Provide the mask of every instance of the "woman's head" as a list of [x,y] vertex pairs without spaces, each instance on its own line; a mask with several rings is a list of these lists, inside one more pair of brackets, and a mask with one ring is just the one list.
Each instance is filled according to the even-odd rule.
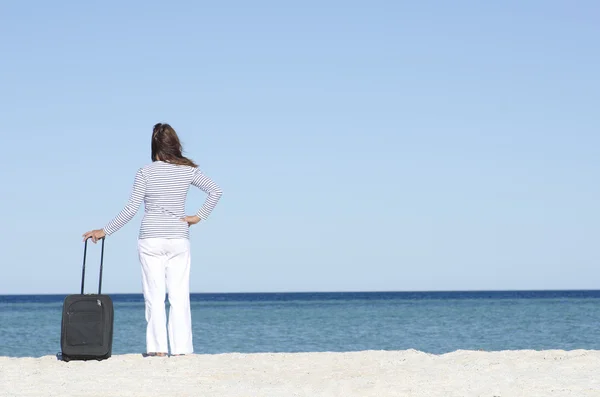
[[154,126],[152,135],[151,154],[152,161],[162,161],[174,164],[185,165],[194,167],[198,167],[193,161],[183,156],[182,151],[182,146],[178,137],[174,129],[168,124],[159,123]]

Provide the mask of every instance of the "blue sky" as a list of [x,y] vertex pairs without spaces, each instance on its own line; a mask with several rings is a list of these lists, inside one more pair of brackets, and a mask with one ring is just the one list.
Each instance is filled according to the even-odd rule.
[[[591,1],[454,1],[305,1],[300,3],[236,0],[227,2],[145,2],[5,1],[0,7],[2,143],[0,198],[1,293],[75,293],[79,287],[83,232],[106,225],[127,203],[136,170],[150,161],[150,134],[155,122],[168,122],[178,131],[187,153],[223,188],[224,195],[208,221],[192,229],[192,292],[542,289],[599,288],[599,267],[600,77],[598,3]],[[136,242],[143,206],[134,220],[106,241],[104,292],[142,292]],[[95,290],[99,246],[90,247],[87,291]],[[192,188],[187,206],[191,214],[201,206],[206,195]]]

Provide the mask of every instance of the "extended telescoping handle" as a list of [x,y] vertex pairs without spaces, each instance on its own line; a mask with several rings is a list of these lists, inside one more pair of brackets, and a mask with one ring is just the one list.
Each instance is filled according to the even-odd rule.
[[[84,251],[82,271],[81,292],[82,296],[84,293],[85,271],[87,251],[87,240],[92,237],[88,237],[85,241],[84,246]],[[98,290],[98,294],[101,294],[103,264],[104,244],[105,238],[103,237],[101,238],[102,242],[101,253],[100,266],[99,283]]]

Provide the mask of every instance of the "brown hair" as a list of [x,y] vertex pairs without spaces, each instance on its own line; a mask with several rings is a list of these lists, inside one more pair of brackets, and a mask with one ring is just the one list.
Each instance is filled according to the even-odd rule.
[[159,160],[173,164],[184,165],[194,167],[198,166],[190,159],[182,155],[182,146],[178,137],[174,129],[168,124],[157,123],[153,128],[151,148],[151,155],[152,161],[157,161]]

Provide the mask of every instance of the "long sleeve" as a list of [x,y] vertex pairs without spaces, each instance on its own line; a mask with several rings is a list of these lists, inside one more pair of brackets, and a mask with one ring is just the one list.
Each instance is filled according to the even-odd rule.
[[122,227],[134,217],[144,199],[146,190],[146,180],[140,168],[136,174],[132,191],[128,203],[118,215],[103,228],[106,235],[110,235],[114,233]]
[[208,194],[208,196],[205,201],[203,205],[196,214],[199,217],[203,220],[207,219],[213,209],[216,205],[222,195],[222,191],[218,185],[208,177],[205,175],[197,168],[194,172],[195,173],[191,184],[199,188],[203,191]]

